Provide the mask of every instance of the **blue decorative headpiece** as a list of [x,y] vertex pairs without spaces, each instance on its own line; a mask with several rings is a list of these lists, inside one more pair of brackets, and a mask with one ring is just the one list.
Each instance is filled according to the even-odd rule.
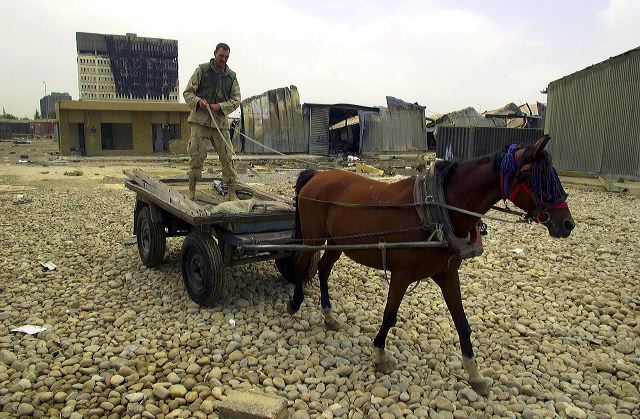
[[500,166],[500,173],[503,178],[503,194],[507,194],[509,185],[511,178],[514,174],[517,168],[515,157],[515,152],[519,146],[516,144],[511,144],[506,152],[503,157]]

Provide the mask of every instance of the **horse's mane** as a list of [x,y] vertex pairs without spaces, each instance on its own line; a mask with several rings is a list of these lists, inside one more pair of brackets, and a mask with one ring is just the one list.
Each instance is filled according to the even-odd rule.
[[[563,201],[567,195],[562,186],[556,171],[553,165],[550,154],[546,150],[542,150],[538,155],[534,163],[527,172],[528,180],[528,184],[534,193],[537,203],[555,203]],[[479,164],[490,161],[494,173],[499,173],[501,164],[508,148],[508,145],[503,151],[490,153],[476,158],[460,162],[454,162],[441,160],[436,163],[437,170],[446,170],[447,172],[445,179],[443,179],[445,186],[453,174],[464,164]],[[524,147],[529,151],[532,147],[528,145]]]

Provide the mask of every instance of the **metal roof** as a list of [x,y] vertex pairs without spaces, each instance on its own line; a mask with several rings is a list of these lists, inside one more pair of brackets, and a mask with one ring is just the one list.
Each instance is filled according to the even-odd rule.
[[334,104],[329,104],[307,103],[303,103],[303,108],[309,107],[320,108],[339,108],[359,110],[370,111],[375,112],[379,112],[380,108],[378,107],[370,107],[361,105],[349,104],[340,103]]
[[597,71],[608,66],[612,64],[616,61],[623,61],[637,54],[640,54],[640,47],[638,47],[617,55],[598,63],[589,66],[583,69],[570,74],[563,77],[552,82],[551,83],[565,82],[573,80],[583,76],[587,73]]

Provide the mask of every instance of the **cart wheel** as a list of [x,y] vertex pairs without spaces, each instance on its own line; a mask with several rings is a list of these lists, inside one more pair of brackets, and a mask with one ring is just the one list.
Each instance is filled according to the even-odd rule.
[[159,265],[163,260],[166,248],[166,235],[164,225],[161,223],[153,222],[151,217],[150,208],[145,205],[140,210],[137,219],[137,243],[140,256],[142,263],[148,267],[153,267]]
[[203,306],[209,306],[213,304],[219,296],[222,290],[224,283],[224,269],[222,257],[220,250],[215,240],[211,235],[201,232],[191,232],[185,239],[182,246],[181,257],[181,268],[183,281],[190,297],[193,301]]
[[[292,284],[296,284],[295,271],[295,265],[297,257],[297,252],[292,256],[285,257],[283,258],[275,259],[275,263],[278,270],[286,281]],[[321,257],[321,252],[317,251],[311,259],[311,266],[307,276],[303,281],[303,283],[309,282],[313,278],[317,272],[318,268],[318,263]]]

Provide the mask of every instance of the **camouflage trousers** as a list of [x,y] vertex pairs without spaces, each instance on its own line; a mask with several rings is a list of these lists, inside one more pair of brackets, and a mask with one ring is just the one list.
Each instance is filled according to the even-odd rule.
[[222,167],[222,171],[223,181],[228,184],[234,184],[237,177],[232,159],[233,151],[228,148],[231,144],[228,128],[221,128],[219,132],[216,128],[190,123],[191,133],[186,152],[190,155],[188,176],[200,180],[202,177],[203,164],[207,157],[207,150],[209,142],[213,145],[219,157]]

